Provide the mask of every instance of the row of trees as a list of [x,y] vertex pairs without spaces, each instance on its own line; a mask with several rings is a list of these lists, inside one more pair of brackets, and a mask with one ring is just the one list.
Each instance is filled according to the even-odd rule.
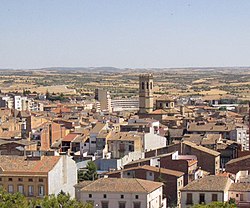
[[234,199],[230,199],[229,202],[212,202],[208,204],[198,204],[191,207],[193,208],[237,208],[237,204],[236,206],[235,201]]
[[0,189],[0,207],[3,208],[77,208],[93,208],[93,205],[85,203],[79,202],[75,199],[71,199],[69,194],[65,194],[64,192],[59,193],[56,197],[56,195],[45,196],[44,198],[38,199],[29,199],[25,197],[25,196],[18,192],[13,194],[11,194],[2,189]]

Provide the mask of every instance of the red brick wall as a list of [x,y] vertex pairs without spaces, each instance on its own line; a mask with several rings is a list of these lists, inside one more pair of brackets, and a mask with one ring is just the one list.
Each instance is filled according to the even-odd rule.
[[188,162],[185,160],[172,160],[172,158],[170,157],[162,157],[164,158],[160,158],[160,163],[162,168],[163,168],[179,171],[184,173],[184,185],[187,185],[188,183]]
[[230,164],[226,164],[226,172],[229,172],[235,174],[239,171],[242,170],[248,170],[250,173],[250,158],[248,159],[247,159],[240,161]]

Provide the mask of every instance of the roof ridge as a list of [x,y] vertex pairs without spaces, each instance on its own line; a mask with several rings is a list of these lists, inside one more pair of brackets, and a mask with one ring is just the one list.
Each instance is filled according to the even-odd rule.
[[139,180],[142,181],[142,179],[134,178],[137,182],[137,184],[138,182],[140,186],[147,192],[149,192],[139,181]]

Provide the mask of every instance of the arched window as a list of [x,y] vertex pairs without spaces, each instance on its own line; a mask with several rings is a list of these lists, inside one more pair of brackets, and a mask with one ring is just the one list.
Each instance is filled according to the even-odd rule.
[[147,81],[147,89],[149,89],[149,83]]
[[153,83],[151,81],[150,83],[150,89],[154,88],[153,87]]
[[142,90],[144,90],[145,86],[144,82],[142,82],[141,85]]

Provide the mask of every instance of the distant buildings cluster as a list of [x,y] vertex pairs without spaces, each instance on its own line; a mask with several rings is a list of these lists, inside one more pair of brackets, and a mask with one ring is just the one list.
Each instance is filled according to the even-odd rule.
[[[226,202],[234,198],[238,207],[250,207],[250,181],[249,120],[249,106],[242,106],[227,102],[226,109],[220,107],[220,98],[206,101],[199,98],[182,98],[163,95],[158,97],[154,96],[153,75],[148,74],[139,76],[139,90],[137,99],[112,99],[110,93],[102,89],[96,89],[94,99],[86,99],[72,98],[68,101],[63,103],[48,101],[44,95],[35,96],[11,94],[0,96],[0,183],[9,193],[19,192],[30,198],[37,198],[52,194],[57,194],[62,191],[68,193],[78,200],[90,203],[95,207],[110,208],[117,207],[122,208],[189,207],[195,204],[201,204],[216,201]],[[97,168],[98,179],[93,181],[78,181],[77,173],[86,171],[88,161],[93,161]]]

